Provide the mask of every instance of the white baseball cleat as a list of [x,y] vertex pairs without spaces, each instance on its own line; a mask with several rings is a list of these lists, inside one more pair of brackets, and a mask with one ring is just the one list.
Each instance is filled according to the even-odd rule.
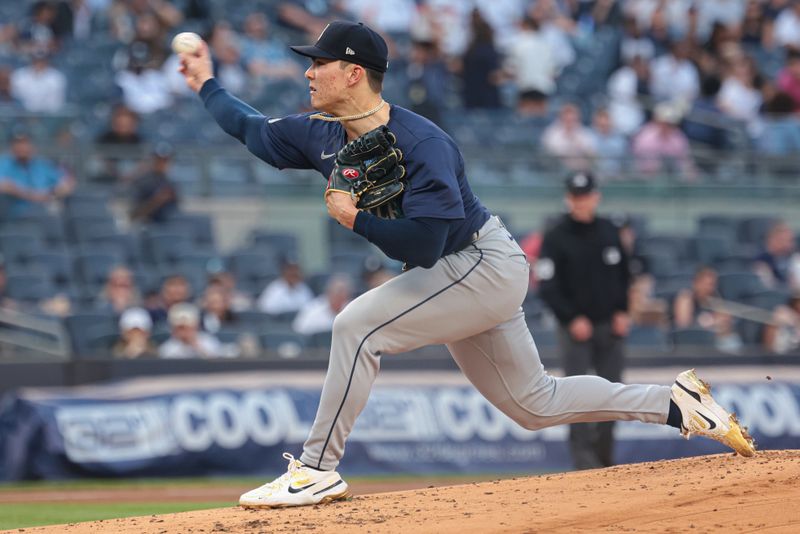
[[288,453],[284,453],[283,457],[289,461],[287,472],[272,482],[247,492],[240,497],[239,504],[245,508],[272,508],[310,505],[330,502],[336,500],[345,499],[350,496],[347,484],[336,471],[319,471],[307,467]]
[[710,386],[697,377],[693,369],[680,373],[671,389],[671,399],[679,408],[682,416],[681,433],[687,439],[692,435],[700,435],[720,442],[735,450],[740,455],[750,457],[755,455],[755,443],[744,428],[740,425],[734,413],[730,414],[717,403],[711,395]]

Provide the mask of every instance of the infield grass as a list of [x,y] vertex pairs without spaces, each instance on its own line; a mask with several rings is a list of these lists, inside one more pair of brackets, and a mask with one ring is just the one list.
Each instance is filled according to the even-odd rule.
[[157,502],[149,503],[145,502],[125,503],[70,503],[0,504],[0,530],[13,529],[36,526],[128,517],[171,513],[214,508],[229,507],[235,504],[230,502]]
[[[236,506],[236,500],[226,501],[193,500],[183,501],[165,501],[151,502],[136,500],[118,502],[69,501],[69,491],[116,490],[154,490],[154,494],[163,489],[219,488],[230,487],[234,498],[242,488],[255,487],[264,483],[264,476],[258,477],[188,478],[94,479],[51,481],[29,481],[5,484],[0,484],[0,530],[137,516],[174,513],[186,511]],[[514,474],[480,474],[377,475],[373,476],[348,477],[349,482],[400,484],[410,481],[423,481],[427,484],[456,484],[492,480],[517,476],[529,476],[536,473]],[[59,494],[57,502],[46,500],[26,503],[24,498],[9,502],[3,502],[5,496],[24,496],[26,492],[54,491]]]

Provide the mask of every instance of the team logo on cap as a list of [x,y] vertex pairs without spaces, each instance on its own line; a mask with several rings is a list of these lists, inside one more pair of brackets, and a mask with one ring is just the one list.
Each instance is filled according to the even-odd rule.
[[573,185],[576,187],[586,187],[588,184],[588,179],[586,175],[584,174],[577,174],[573,179]]
[[347,47],[345,53],[347,55],[355,55],[356,53],[349,47]]

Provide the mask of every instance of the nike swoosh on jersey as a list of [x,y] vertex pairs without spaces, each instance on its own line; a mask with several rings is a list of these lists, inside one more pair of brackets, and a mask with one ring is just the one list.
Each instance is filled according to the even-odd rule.
[[315,485],[315,483],[313,483],[299,488],[295,488],[289,484],[288,489],[289,493],[294,494],[299,493]]
[[332,157],[335,156],[335,153],[327,154],[323,150],[320,157],[324,160]]
[[272,124],[279,121],[283,120],[282,116],[281,118],[272,118],[267,120],[268,124]]

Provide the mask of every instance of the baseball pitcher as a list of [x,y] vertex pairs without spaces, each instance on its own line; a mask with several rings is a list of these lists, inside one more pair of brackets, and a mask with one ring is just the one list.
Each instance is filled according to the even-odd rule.
[[746,457],[755,454],[752,442],[736,421],[713,400],[707,387],[691,370],[680,374],[673,386],[617,384],[589,375],[555,379],[544,371],[520,306],[528,289],[529,267],[524,253],[497,217],[492,216],[470,189],[462,155],[453,140],[431,121],[381,99],[383,76],[388,67],[388,49],[383,37],[362,23],[330,22],[314,45],[290,47],[312,61],[305,73],[314,112],[270,118],[230,95],[214,77],[208,48],[203,42],[195,52],[181,54],[181,72],[221,128],[242,142],[256,156],[276,168],[316,169],[328,181],[324,197],[329,215],[407,266],[402,274],[352,301],[335,319],[329,365],[316,417],[300,457],[284,454],[289,463],[286,474],[241,496],[241,506],[261,508],[316,504],[348,497],[348,486],[336,471],[353,425],[366,403],[382,357],[431,344],[445,344],[463,373],[488,400],[527,430],[568,423],[631,420],[676,426],[686,435],[697,434],[721,441]]

